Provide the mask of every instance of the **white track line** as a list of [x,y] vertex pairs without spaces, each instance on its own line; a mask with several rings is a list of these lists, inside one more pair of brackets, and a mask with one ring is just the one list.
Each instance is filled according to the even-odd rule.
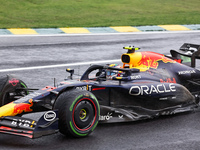
[[99,61],[83,62],[74,63],[62,64],[53,65],[43,66],[28,67],[20,68],[5,69],[1,69],[0,72],[7,72],[18,71],[31,70],[40,69],[55,68],[62,67],[77,66],[86,65],[93,64],[108,63],[117,62],[121,61],[120,59],[117,59],[113,60],[105,60]]

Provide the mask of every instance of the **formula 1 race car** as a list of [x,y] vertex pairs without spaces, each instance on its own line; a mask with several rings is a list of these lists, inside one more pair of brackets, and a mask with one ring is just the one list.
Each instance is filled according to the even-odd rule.
[[[74,79],[74,69],[66,69],[71,74],[68,78],[61,82],[56,86],[47,86],[39,90],[28,88],[24,82],[18,78],[12,75],[8,75],[0,78],[0,132],[5,133],[24,136],[31,138],[35,138],[54,133],[59,131],[65,135],[71,135],[77,137],[87,136],[94,130],[98,123],[127,122],[157,117],[163,115],[169,115],[184,112],[193,111],[199,107],[200,85],[200,71],[196,68],[195,59],[200,59],[200,45],[184,43],[178,51],[172,50],[170,56],[152,52],[135,52],[140,48],[130,47],[123,47],[129,52],[122,54],[121,58],[122,62],[122,66],[116,64],[104,65],[91,65],[79,79]],[[43,112],[38,120],[32,119],[21,115],[36,112]]]

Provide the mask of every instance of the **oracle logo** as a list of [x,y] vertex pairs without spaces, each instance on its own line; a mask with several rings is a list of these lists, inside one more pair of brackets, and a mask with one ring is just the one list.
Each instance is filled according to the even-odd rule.
[[153,94],[164,93],[175,92],[176,90],[176,86],[172,83],[170,84],[164,84],[150,85],[146,86],[148,85],[136,86],[132,86],[129,91],[129,94],[132,95],[145,95],[143,94],[148,95]]

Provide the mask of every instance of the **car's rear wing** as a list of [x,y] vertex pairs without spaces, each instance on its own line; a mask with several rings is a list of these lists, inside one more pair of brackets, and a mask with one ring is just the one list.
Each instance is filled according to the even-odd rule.
[[196,66],[196,59],[200,59],[200,45],[187,43],[184,43],[180,48],[178,51],[172,50],[170,52],[172,57],[176,59],[181,59],[183,64],[185,64],[189,66],[194,67]]

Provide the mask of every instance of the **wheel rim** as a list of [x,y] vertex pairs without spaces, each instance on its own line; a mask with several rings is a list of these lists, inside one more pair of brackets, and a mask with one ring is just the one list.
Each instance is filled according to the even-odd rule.
[[96,120],[97,116],[97,111],[96,106],[92,100],[88,98],[84,98],[80,100],[75,104],[72,115],[73,123],[76,128],[81,131],[85,131],[90,129],[92,127]]
[[81,109],[80,113],[79,114],[80,119],[83,120],[85,119],[87,115],[87,111],[85,109]]

